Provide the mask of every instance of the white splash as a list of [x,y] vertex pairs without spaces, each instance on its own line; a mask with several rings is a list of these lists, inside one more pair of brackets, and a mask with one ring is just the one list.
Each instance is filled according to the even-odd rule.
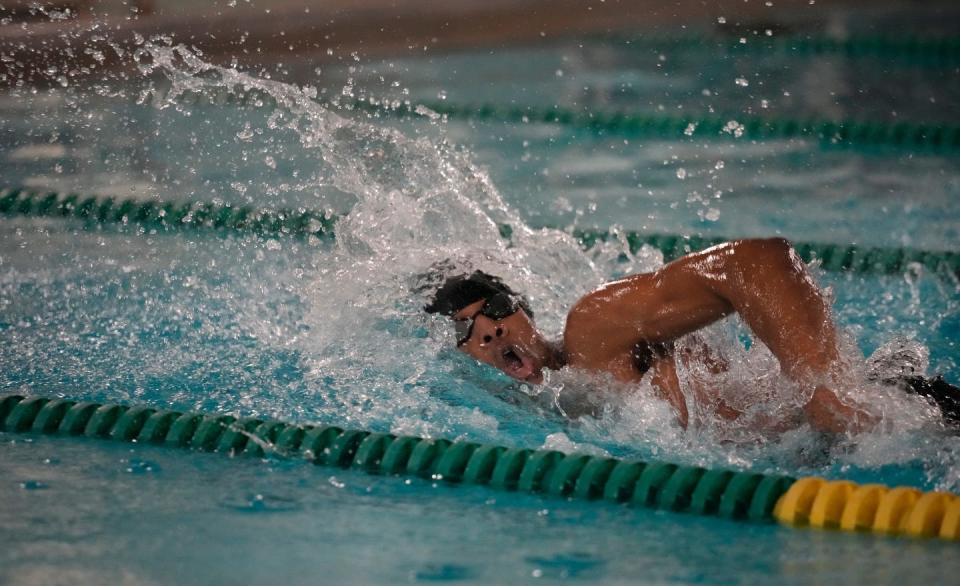
[[[654,269],[663,262],[659,252],[648,247],[633,255],[622,233],[584,253],[571,236],[559,230],[531,230],[501,196],[485,171],[472,162],[468,152],[444,141],[409,137],[384,124],[341,115],[316,100],[316,91],[257,77],[207,63],[183,46],[144,44],[137,53],[144,74],[168,79],[169,89],[154,88],[143,96],[162,108],[178,105],[189,94],[228,95],[244,99],[252,93],[268,96],[272,111],[265,129],[245,127],[238,132],[294,133],[325,171],[314,187],[320,204],[331,186],[356,198],[349,214],[336,223],[336,246],[322,250],[304,280],[302,295],[307,302],[306,330],[296,338],[313,392],[296,400],[312,403],[350,426],[386,427],[397,433],[447,436],[515,444],[532,434],[551,449],[587,449],[594,453],[639,454],[708,465],[755,466],[760,461],[787,471],[833,463],[802,458],[820,440],[807,428],[772,435],[769,431],[798,411],[806,395],[780,375],[774,357],[759,344],[745,350],[736,321],[726,321],[679,343],[691,349],[705,342],[720,352],[733,367],[721,374],[710,373],[696,358],[679,366],[682,386],[713,385],[724,401],[746,413],[736,424],[716,419],[709,407],[688,391],[691,429],[681,430],[666,403],[656,399],[649,385],[611,392],[612,385],[565,371],[552,373],[546,385],[527,396],[515,384],[452,351],[452,334],[445,319],[424,315],[423,274],[435,263],[450,261],[465,270],[480,269],[497,275],[528,296],[545,333],[558,336],[568,307],[583,294],[611,277]],[[931,437],[932,410],[920,400],[899,395],[876,384],[861,390],[885,416],[886,428],[847,442],[840,458],[850,466],[878,467],[890,462],[937,461],[948,469],[935,475],[946,488],[955,487],[958,468],[927,441],[912,441],[907,449],[897,443],[904,433]],[[524,431],[504,432],[502,422],[511,418],[542,418],[542,422],[523,424]],[[573,427],[549,414],[579,410],[581,416]],[[732,120],[724,129],[738,136],[743,130]],[[609,399],[602,404],[581,401],[587,395]],[[855,349],[846,348],[851,362],[863,361]],[[512,227],[510,240],[501,237],[500,226]]]

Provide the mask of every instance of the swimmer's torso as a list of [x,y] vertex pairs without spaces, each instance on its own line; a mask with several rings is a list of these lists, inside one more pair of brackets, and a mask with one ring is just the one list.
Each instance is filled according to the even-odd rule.
[[[657,288],[656,277],[652,274],[641,274],[608,284],[583,297],[568,314],[563,343],[568,365],[578,369],[608,373],[620,382],[638,384],[647,377],[660,398],[669,402],[674,409],[682,426],[687,427],[689,417],[686,400],[677,375],[677,358],[672,338],[657,340],[658,324],[676,319],[674,315],[662,315],[642,309],[671,306],[656,302]],[[697,403],[713,405],[722,418],[733,419],[740,413],[726,406],[706,388],[691,389]],[[649,291],[649,302],[642,294]]]
[[[689,416],[686,399],[677,374],[677,356],[671,345],[651,345],[641,341],[630,352],[610,362],[611,367],[607,370],[617,381],[637,386],[646,379],[660,398],[670,403],[677,413],[678,422],[685,428],[689,422]],[[701,405],[710,405],[713,413],[723,419],[730,420],[737,419],[742,413],[726,404],[712,386],[689,380],[694,401]],[[688,360],[690,356],[685,355],[679,359]]]

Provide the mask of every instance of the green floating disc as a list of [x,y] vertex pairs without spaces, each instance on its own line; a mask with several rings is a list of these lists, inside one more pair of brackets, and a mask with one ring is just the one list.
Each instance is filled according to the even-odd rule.
[[119,441],[129,441],[136,437],[141,431],[147,420],[156,410],[145,406],[134,406],[122,413],[113,426],[110,432],[110,438]]
[[[77,404],[73,401],[61,399],[55,399],[48,402],[39,412],[33,422],[31,430],[38,433],[54,433],[58,428],[68,410]],[[0,422],[4,419],[0,416]]]
[[149,443],[159,443],[164,440],[172,424],[182,413],[177,411],[163,410],[154,413],[148,417],[137,437],[137,441]]
[[324,456],[330,444],[343,433],[343,429],[336,426],[320,426],[312,429],[306,433],[301,443],[301,451],[304,457],[316,463],[320,461],[319,459]]
[[205,415],[198,424],[196,429],[190,442],[191,447],[205,451],[213,451],[217,448],[218,442],[222,436],[226,431],[236,420],[233,416],[225,415]]
[[322,452],[322,456],[318,457],[317,463],[333,466],[348,467],[353,460],[359,446],[364,439],[370,434],[366,431],[352,430],[347,430],[334,439],[327,449]]
[[600,498],[603,496],[604,489],[609,478],[618,461],[612,458],[598,457],[591,457],[583,468],[577,480],[574,488],[573,495],[578,498],[590,500]]
[[473,452],[463,474],[463,481],[467,483],[480,485],[487,484],[490,480],[494,470],[501,455],[506,452],[506,448],[500,446],[490,445],[482,445]]
[[697,514],[712,515],[716,513],[720,505],[720,500],[723,493],[734,474],[731,470],[711,470],[703,474],[691,496],[690,511]]
[[581,454],[570,454],[565,457],[556,464],[546,480],[545,484],[546,492],[551,495],[556,496],[566,496],[572,493],[579,477],[584,468],[590,460],[589,456]]
[[91,438],[102,438],[109,437],[112,429],[117,420],[129,409],[124,406],[107,404],[99,408],[93,413],[84,430],[84,435]]
[[532,450],[520,448],[511,448],[502,453],[494,469],[489,483],[492,487],[504,490],[514,490],[517,486],[520,476],[524,469],[528,459],[533,452]]
[[634,492],[637,481],[646,468],[645,462],[631,462],[621,461],[616,464],[611,472],[603,491],[603,499],[619,502],[625,502],[630,499]]
[[547,487],[543,481],[565,457],[564,453],[552,450],[537,450],[529,456],[523,468],[517,484],[518,490],[526,492],[537,492]]
[[436,464],[436,474],[448,482],[461,482],[464,472],[473,453],[480,447],[479,444],[470,442],[455,442],[445,451]]
[[0,399],[0,429],[6,429],[6,420],[8,416],[20,402],[24,400],[24,397],[19,395],[9,395]]
[[18,432],[22,432],[30,429],[36,417],[41,410],[49,401],[49,399],[38,397],[30,397],[18,402],[6,418],[6,422],[3,428],[8,431]]
[[268,452],[272,452],[272,447],[278,436],[287,426],[287,424],[279,421],[268,420],[256,427],[249,436],[248,441],[244,449],[244,455],[254,457],[263,457]]
[[796,480],[790,477],[776,476],[765,476],[757,486],[750,503],[746,518],[756,522],[772,521],[773,517],[773,510],[780,497],[793,485]]
[[236,454],[242,453],[250,438],[254,430],[260,426],[263,422],[261,419],[253,417],[240,419],[230,424],[220,437],[217,443],[216,451],[221,453]]
[[300,425],[290,425],[282,431],[275,442],[275,449],[280,452],[286,455],[291,455],[297,453],[300,449],[303,440],[306,434],[313,427],[307,427]]
[[396,438],[393,434],[383,433],[370,433],[361,443],[357,449],[351,466],[368,471],[374,471],[378,470],[382,463],[385,454],[387,450]]
[[632,503],[644,506],[653,506],[657,503],[660,492],[678,468],[677,464],[657,462],[648,464],[637,481],[631,500]]
[[170,445],[178,447],[184,447],[189,445],[196,430],[203,418],[203,415],[199,413],[186,413],[177,418],[172,422],[164,441]]
[[688,509],[692,499],[692,495],[706,470],[700,467],[684,466],[676,470],[662,489],[657,500],[657,506],[662,509],[673,511],[684,511]]
[[431,478],[435,472],[435,464],[452,443],[448,440],[442,439],[424,439],[418,443],[411,453],[406,469],[408,473],[425,478]]
[[98,403],[84,402],[76,404],[67,411],[59,427],[59,433],[69,435],[79,435],[83,433],[88,422],[94,414],[102,405]]
[[734,474],[723,493],[721,497],[718,513],[721,517],[732,519],[742,519],[746,516],[757,487],[764,478],[761,474],[741,472]]
[[413,450],[422,440],[415,437],[400,437],[393,441],[386,450],[382,459],[380,467],[381,472],[388,475],[395,475],[403,473],[406,469]]

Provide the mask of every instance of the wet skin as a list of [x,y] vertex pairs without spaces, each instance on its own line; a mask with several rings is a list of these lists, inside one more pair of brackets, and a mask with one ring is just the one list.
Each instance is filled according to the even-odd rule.
[[[815,390],[803,411],[811,425],[821,430],[835,432],[858,430],[874,422],[865,411],[840,401],[827,382],[840,365],[836,333],[827,303],[802,262],[786,240],[777,238],[732,241],[680,258],[651,273],[636,274],[604,285],[578,300],[568,314],[563,338],[559,345],[548,342],[523,310],[497,321],[478,313],[485,300],[479,300],[452,316],[454,320],[475,318],[471,337],[459,348],[474,358],[498,368],[516,379],[535,384],[543,382],[543,368],[557,369],[565,365],[587,371],[606,373],[623,382],[638,382],[647,376],[659,395],[672,405],[682,426],[687,426],[688,414],[676,372],[676,359],[671,342],[736,312],[779,360],[785,375]],[[669,349],[654,356],[644,371],[638,369],[634,349],[655,343]],[[717,415],[732,419],[740,414],[718,402]]]

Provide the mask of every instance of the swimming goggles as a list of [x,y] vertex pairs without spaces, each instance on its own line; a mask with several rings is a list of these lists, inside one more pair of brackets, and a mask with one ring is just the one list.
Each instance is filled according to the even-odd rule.
[[458,348],[466,343],[471,336],[476,317],[482,315],[496,321],[511,316],[521,308],[526,309],[525,304],[519,299],[505,293],[497,293],[486,300],[479,310],[473,315],[465,319],[454,321],[457,343]]

